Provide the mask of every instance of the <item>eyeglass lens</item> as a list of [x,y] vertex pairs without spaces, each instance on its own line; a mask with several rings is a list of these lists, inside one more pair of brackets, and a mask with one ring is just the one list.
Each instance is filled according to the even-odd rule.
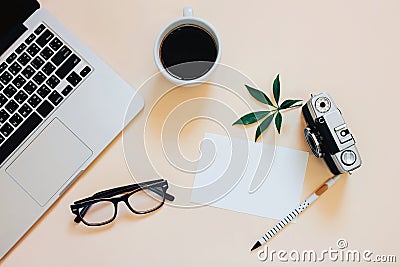
[[150,189],[146,189],[135,193],[128,198],[128,202],[132,209],[140,213],[143,213],[148,212],[157,208],[161,206],[164,200],[164,193],[162,189],[163,188],[152,188]]
[[100,201],[98,202],[93,204],[88,208],[86,213],[83,218],[83,222],[84,221],[89,224],[97,224],[107,222],[113,219],[115,212],[115,207],[112,201]]

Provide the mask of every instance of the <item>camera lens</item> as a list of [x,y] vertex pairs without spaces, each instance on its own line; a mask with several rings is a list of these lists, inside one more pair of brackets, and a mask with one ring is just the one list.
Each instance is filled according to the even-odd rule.
[[321,144],[317,137],[317,135],[308,127],[307,126],[304,130],[304,132],[305,138],[308,144],[308,145],[315,156],[315,157],[320,158],[324,156]]
[[352,151],[351,150],[347,150],[342,153],[341,158],[342,162],[346,165],[349,166],[355,163],[357,158],[356,154]]

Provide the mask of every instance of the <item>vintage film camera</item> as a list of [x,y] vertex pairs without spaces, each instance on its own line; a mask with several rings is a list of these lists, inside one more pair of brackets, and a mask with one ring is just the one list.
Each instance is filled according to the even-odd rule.
[[339,109],[337,108],[332,99],[327,93],[323,93],[316,95],[311,95],[311,99],[302,107],[302,113],[308,126],[304,130],[304,134],[307,142],[314,155],[318,158],[323,158],[333,174],[337,174],[350,172],[361,166],[361,159],[359,154],[355,145],[355,141],[346,124]]

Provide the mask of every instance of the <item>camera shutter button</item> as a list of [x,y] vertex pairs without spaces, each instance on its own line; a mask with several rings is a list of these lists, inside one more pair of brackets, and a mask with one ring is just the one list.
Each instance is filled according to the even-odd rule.
[[347,150],[342,153],[341,158],[342,162],[346,165],[351,165],[355,163],[356,161],[356,154],[354,152],[350,150]]

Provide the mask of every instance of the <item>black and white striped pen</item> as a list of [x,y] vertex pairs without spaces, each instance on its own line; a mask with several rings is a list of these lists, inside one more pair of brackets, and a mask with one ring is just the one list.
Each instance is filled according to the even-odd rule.
[[255,243],[251,250],[252,251],[263,245],[265,243],[275,235],[302,212],[306,208],[317,199],[329,188],[341,177],[337,175],[327,180],[322,186],[321,186],[298,207],[290,213],[270,230]]

